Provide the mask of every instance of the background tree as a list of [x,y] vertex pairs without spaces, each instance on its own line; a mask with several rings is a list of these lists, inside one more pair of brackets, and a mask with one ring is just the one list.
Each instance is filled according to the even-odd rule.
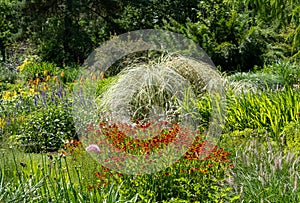
[[246,0],[246,4],[251,7],[253,11],[257,18],[270,27],[272,27],[285,38],[283,43],[285,48],[287,48],[288,55],[291,59],[295,61],[299,61],[300,57],[300,0]]
[[121,30],[113,20],[117,12],[118,8],[116,1],[112,0],[108,1],[96,0],[57,0],[43,1],[36,0],[32,1],[25,1],[22,13],[25,18],[25,22],[24,26],[27,27],[26,35],[32,35],[35,42],[37,42],[39,54],[45,60],[54,62],[60,65],[76,62],[82,63],[92,49],[109,36],[109,32],[117,31]]

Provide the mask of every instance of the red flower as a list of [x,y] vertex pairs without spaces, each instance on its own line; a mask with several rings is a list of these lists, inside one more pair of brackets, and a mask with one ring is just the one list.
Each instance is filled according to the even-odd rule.
[[98,172],[97,172],[93,174],[95,175],[93,176],[100,178],[101,178],[101,174]]
[[190,171],[191,173],[198,170],[198,168],[191,168]]

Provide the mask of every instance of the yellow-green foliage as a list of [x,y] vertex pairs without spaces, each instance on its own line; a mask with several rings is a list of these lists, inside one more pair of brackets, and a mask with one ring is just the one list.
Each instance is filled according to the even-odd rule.
[[287,148],[287,150],[292,150],[296,152],[300,152],[300,119],[298,119],[298,122],[292,122],[285,126],[285,127],[282,133],[282,136],[284,136]]
[[285,89],[285,90],[276,92],[276,93],[263,92],[259,94],[250,92],[237,96],[236,95],[228,96],[227,125],[228,129],[235,130],[242,130],[246,128],[256,129],[258,128],[263,129],[261,128],[267,129],[275,140],[280,141],[280,134],[285,126],[290,122],[296,120],[300,111],[300,96],[299,92],[291,89]]

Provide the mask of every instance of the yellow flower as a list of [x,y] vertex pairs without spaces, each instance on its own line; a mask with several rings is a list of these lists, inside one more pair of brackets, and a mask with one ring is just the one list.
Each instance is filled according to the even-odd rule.
[[30,95],[36,94],[35,93],[35,92],[34,88],[30,88],[29,91]]
[[61,72],[61,77],[64,77],[65,75],[64,71]]
[[3,98],[5,100],[10,100],[12,96],[11,93],[12,92],[7,91],[5,93],[4,91]]
[[48,70],[44,70],[43,74],[44,72],[44,76],[46,76],[48,74]]
[[5,127],[6,123],[4,118],[0,118],[0,129]]
[[28,59],[25,59],[23,63],[19,66],[16,68],[18,68],[20,72],[22,72],[26,66],[30,63]]
[[44,82],[43,85],[43,87],[45,91],[48,90],[48,84]]
[[23,91],[20,93],[22,97],[26,97],[27,96],[27,92]]
[[47,81],[52,77],[49,75],[47,75],[46,80]]
[[24,121],[25,117],[24,116],[20,116],[18,119],[18,122]]
[[16,91],[13,92],[13,97],[16,97],[18,95]]

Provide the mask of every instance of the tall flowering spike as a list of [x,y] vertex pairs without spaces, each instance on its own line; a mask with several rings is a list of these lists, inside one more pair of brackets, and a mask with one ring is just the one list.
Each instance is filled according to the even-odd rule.
[[99,153],[100,151],[100,147],[99,149],[98,145],[94,144],[89,145],[87,148],[86,146],[86,151],[89,152],[94,152]]

